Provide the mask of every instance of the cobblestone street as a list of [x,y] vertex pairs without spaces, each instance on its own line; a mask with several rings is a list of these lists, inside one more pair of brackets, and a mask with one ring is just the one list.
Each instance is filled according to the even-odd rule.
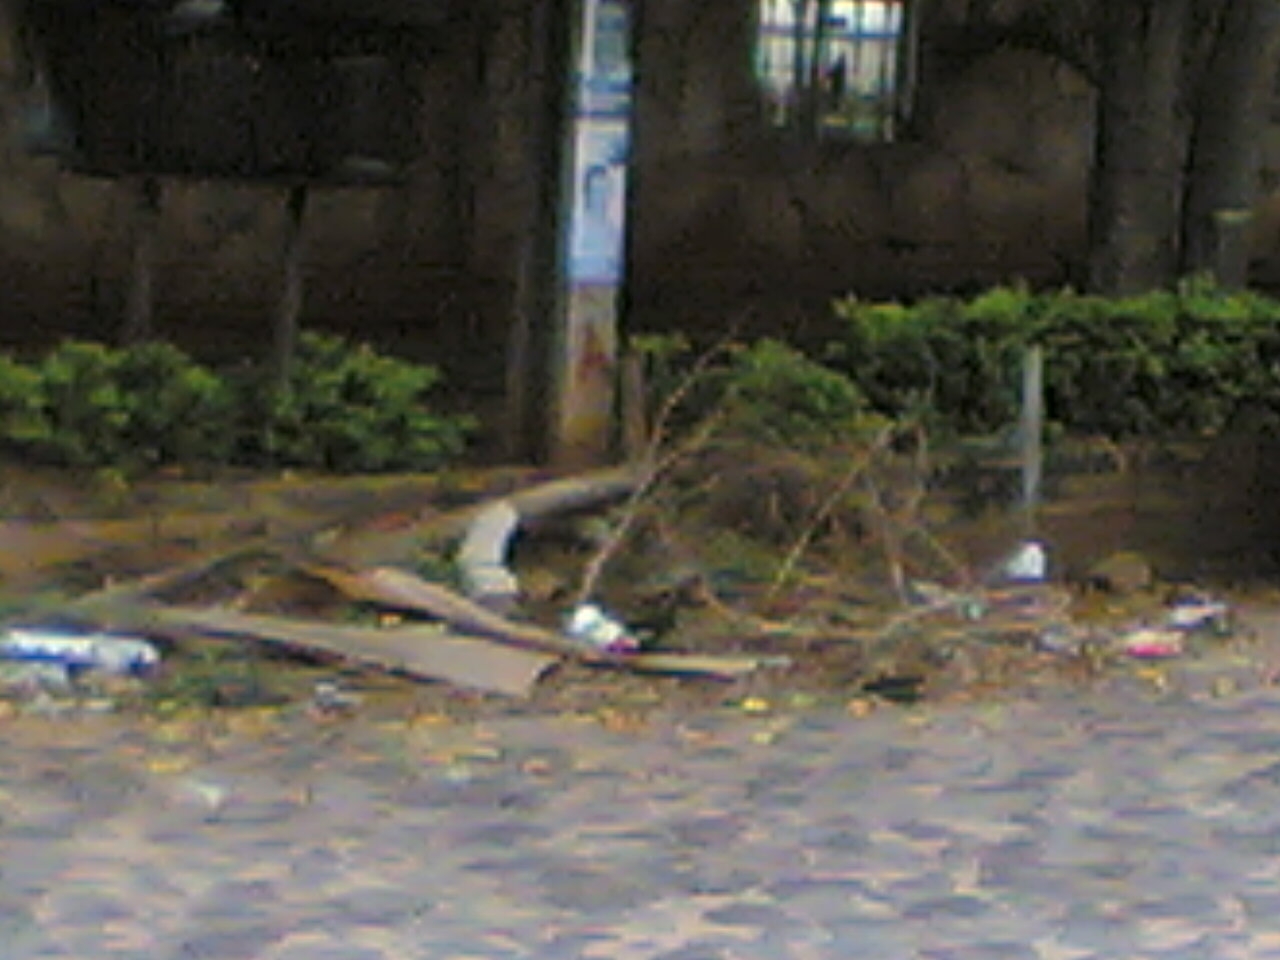
[[0,921],[6,958],[181,960],[372,960],[376,958],[635,958],[671,960],[814,958],[1063,958],[1280,958],[1280,694],[1265,637],[1253,652],[1160,673],[1129,672],[1086,688],[1050,688],[1001,701],[878,710],[863,718],[828,709],[750,716],[727,711],[657,719],[633,730],[610,730],[584,719],[507,717],[461,724],[371,718],[317,725],[300,716],[256,729],[248,716],[215,735],[143,727],[126,720],[5,721],[6,762],[0,776]]

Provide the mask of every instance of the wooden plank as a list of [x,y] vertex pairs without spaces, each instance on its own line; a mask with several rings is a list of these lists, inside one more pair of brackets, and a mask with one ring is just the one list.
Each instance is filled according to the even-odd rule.
[[480,605],[441,585],[429,582],[407,571],[386,567],[360,571],[351,571],[330,567],[310,566],[304,572],[325,580],[350,598],[378,604],[400,610],[422,613],[447,622],[464,632],[493,638],[519,646],[589,659],[609,659],[608,655],[537,625],[513,621]]
[[346,660],[423,679],[442,680],[463,687],[511,696],[528,696],[539,677],[559,659],[554,656],[431,627],[402,627],[382,629],[333,624],[267,615],[247,614],[221,608],[193,608],[177,606],[149,606],[114,612],[110,626],[165,635],[190,635],[239,640],[323,653]]

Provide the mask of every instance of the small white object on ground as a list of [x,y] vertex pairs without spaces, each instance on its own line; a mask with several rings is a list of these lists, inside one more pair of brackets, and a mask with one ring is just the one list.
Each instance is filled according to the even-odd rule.
[[637,650],[640,645],[623,624],[609,616],[597,604],[582,604],[575,608],[569,617],[566,630],[569,636],[598,648],[614,652],[627,652]]
[[359,707],[363,701],[363,697],[359,694],[343,689],[338,682],[331,680],[322,680],[315,683],[313,690],[312,705],[321,712],[344,712],[353,710]]
[[141,675],[154,668],[160,661],[159,651],[149,642],[136,637],[99,633],[83,633],[37,628],[11,628],[0,635],[0,659],[60,665],[70,671],[90,669],[117,675]]
[[998,564],[994,572],[995,579],[1002,582],[1021,583],[1043,582],[1048,577],[1048,556],[1044,545],[1037,541],[1029,540],[1023,542]]
[[1165,621],[1170,628],[1191,632],[1202,630],[1211,630],[1229,633],[1231,625],[1231,609],[1227,603],[1205,596],[1196,596],[1176,601],[1170,607]]

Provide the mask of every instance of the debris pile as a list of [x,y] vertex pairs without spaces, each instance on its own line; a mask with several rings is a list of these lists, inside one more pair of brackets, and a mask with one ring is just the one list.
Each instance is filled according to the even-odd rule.
[[[0,634],[0,690],[63,692],[95,677],[137,682],[164,670],[163,656],[175,643],[211,641],[444,683],[463,690],[525,698],[554,667],[570,664],[614,671],[736,679],[819,663],[824,653],[839,648],[860,666],[838,671],[847,693],[910,700],[923,680],[909,665],[913,643],[938,664],[993,649],[1043,657],[1156,659],[1183,656],[1197,638],[1230,636],[1234,613],[1225,601],[1195,590],[1178,590],[1156,614],[1117,624],[1081,617],[1077,602],[1082,590],[1099,589],[1116,594],[1153,590],[1154,577],[1136,554],[1092,570],[1074,589],[1053,574],[1050,547],[1039,540],[1023,541],[977,576],[941,582],[904,576],[896,581],[901,605],[852,624],[845,609],[814,603],[790,619],[770,619],[729,606],[697,576],[682,586],[734,632],[736,643],[699,649],[656,649],[643,623],[615,613],[595,592],[603,553],[586,558],[578,592],[555,596],[553,611],[532,615],[529,589],[510,563],[516,538],[556,517],[599,512],[635,496],[650,474],[622,468],[538,483],[447,510],[402,510],[357,522],[330,523],[301,535],[255,535],[226,550],[101,587],[60,605],[55,619],[29,618]],[[311,705],[318,716],[342,715],[357,707],[360,698],[333,680],[316,683]],[[449,576],[437,575],[422,560],[448,556]],[[604,549],[616,551],[621,538],[613,535]]]
[[[719,656],[644,650],[629,629],[594,602],[581,602],[567,612],[559,629],[519,618],[519,581],[507,564],[511,539],[528,519],[610,503],[633,488],[632,474],[622,469],[594,475],[542,484],[451,513],[410,516],[393,525],[326,528],[300,543],[257,543],[94,591],[62,606],[57,620],[75,625],[13,628],[0,639],[0,661],[6,661],[13,684],[31,681],[47,689],[69,685],[87,673],[139,676],[156,670],[161,659],[157,643],[201,639],[248,643],[501,695],[526,696],[549,668],[566,661],[629,671],[734,677],[786,663],[785,658],[742,655]],[[263,599],[302,593],[327,595],[320,608],[357,605],[369,615],[354,623],[331,617],[262,611]],[[459,542],[455,557],[460,587],[427,579],[412,568],[412,560],[424,544]],[[318,697],[327,711],[333,708],[331,691]]]

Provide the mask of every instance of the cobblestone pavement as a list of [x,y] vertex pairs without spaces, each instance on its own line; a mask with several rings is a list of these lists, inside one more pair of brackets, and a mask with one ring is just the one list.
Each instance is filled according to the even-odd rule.
[[154,730],[114,720],[0,723],[7,750],[0,774],[0,955],[9,960],[43,957],[167,960],[373,960],[377,958],[636,958],[674,960],[813,958],[1062,958],[1280,958],[1280,692],[1266,659],[1225,657],[1222,663],[1117,678],[1087,689],[1046,689],[1005,701],[877,711],[863,717],[820,709],[757,715],[723,711],[615,730],[583,719],[506,717],[465,724],[363,718],[333,725],[244,717],[199,728],[177,723]]

